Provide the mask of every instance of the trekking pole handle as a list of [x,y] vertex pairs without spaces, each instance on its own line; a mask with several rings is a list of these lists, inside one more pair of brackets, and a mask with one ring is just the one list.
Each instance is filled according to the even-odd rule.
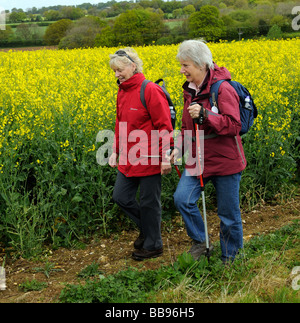
[[191,102],[190,106],[192,106],[196,104],[199,104],[201,108],[200,110],[199,123],[201,125],[203,124],[204,120],[204,109],[202,104],[200,103],[195,102]]

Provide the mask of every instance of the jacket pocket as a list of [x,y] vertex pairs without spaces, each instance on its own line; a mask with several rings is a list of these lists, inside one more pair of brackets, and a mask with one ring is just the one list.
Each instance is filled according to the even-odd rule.
[[220,136],[210,140],[212,141],[210,145],[209,140],[204,142],[205,149],[205,153],[209,155],[218,157],[222,156],[232,160],[239,158],[239,152],[237,147],[236,146],[235,137],[230,137]]

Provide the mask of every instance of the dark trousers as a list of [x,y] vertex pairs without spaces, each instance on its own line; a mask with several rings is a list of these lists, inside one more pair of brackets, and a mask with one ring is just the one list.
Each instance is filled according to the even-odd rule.
[[[145,238],[143,248],[150,251],[162,248],[161,227],[161,174],[142,177],[127,177],[120,172],[118,172],[113,195],[113,199],[128,216],[134,221]],[[140,186],[139,203],[136,198],[137,192]]]

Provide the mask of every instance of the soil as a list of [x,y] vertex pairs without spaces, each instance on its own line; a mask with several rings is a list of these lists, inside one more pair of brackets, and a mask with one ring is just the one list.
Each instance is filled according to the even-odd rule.
[[[140,262],[134,261],[131,257],[133,249],[133,241],[139,236],[137,231],[124,231],[117,234],[113,234],[108,238],[95,238],[87,244],[85,248],[77,250],[61,248],[57,250],[48,250],[47,258],[44,256],[42,260],[37,261],[20,258],[16,260],[6,259],[5,267],[6,273],[6,283],[7,287],[5,291],[0,291],[0,303],[46,303],[57,302],[59,295],[66,284],[78,284],[80,280],[77,275],[81,270],[94,262],[99,263],[99,268],[106,276],[131,267],[135,267],[141,270],[154,269],[175,262],[178,255],[189,250],[191,242],[187,234],[180,215],[174,217],[171,224],[163,225],[162,232],[164,247],[164,253],[161,257]],[[263,203],[250,212],[243,213],[242,217],[245,242],[256,235],[273,231],[289,223],[294,219],[299,219],[300,211],[300,194],[286,203],[278,205],[267,205]],[[219,220],[214,211],[208,211],[208,227],[212,242],[219,240]],[[34,279],[40,282],[46,282],[48,286],[40,291],[23,292],[19,290],[18,285],[28,280],[30,281]],[[43,272],[37,272],[36,268],[44,268],[47,261],[55,265],[48,279]],[[5,250],[0,249],[0,265],[4,262]]]

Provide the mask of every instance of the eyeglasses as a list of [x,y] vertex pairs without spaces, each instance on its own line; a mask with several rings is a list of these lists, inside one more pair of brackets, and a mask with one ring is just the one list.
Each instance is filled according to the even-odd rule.
[[126,52],[122,50],[118,50],[115,54],[119,56],[124,56],[128,58],[128,59],[134,63],[136,63],[134,61]]

